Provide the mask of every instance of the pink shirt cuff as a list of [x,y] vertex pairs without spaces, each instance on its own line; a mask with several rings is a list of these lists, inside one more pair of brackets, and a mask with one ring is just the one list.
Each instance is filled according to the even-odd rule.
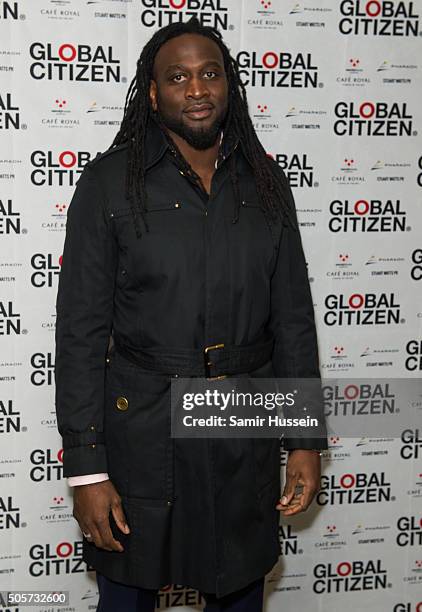
[[79,476],[69,477],[67,479],[68,485],[71,487],[88,484],[91,484],[104,481],[109,479],[108,473],[98,473],[96,474],[92,474]]

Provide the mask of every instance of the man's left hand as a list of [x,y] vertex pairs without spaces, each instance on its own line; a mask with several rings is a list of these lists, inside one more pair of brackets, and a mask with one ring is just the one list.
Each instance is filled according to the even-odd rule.
[[[284,516],[290,516],[304,511],[308,508],[320,486],[321,464],[321,458],[319,452],[314,450],[295,449],[289,453],[286,469],[286,480],[282,496],[279,503],[276,508],[282,511]],[[303,487],[300,492],[296,492],[296,487]]]

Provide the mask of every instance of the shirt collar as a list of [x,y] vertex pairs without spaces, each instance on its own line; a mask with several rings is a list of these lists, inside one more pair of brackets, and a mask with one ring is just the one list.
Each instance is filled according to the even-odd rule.
[[[147,170],[160,160],[169,148],[169,144],[161,128],[153,115],[150,115],[147,126],[145,142],[145,170]],[[218,155],[216,161],[216,168],[238,147],[240,140],[238,137],[230,147],[228,142],[224,138],[224,132],[222,131],[220,138],[220,145]],[[248,161],[251,164],[250,160],[246,154],[243,146],[241,146],[242,151]]]

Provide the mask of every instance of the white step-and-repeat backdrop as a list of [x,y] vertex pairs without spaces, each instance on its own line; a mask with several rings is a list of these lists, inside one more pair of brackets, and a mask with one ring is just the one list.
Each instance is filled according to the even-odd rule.
[[[95,610],[98,595],[94,575],[81,560],[81,533],[72,516],[72,494],[62,476],[61,441],[56,429],[53,376],[55,301],[68,206],[77,178],[87,160],[109,147],[121,120],[126,91],[142,47],[158,27],[197,14],[205,24],[217,25],[238,61],[249,94],[250,112],[264,147],[288,173],[296,199],[317,317],[323,377],[340,379],[344,402],[335,404],[348,417],[365,414],[368,423],[392,407],[388,380],[422,377],[422,150],[420,136],[422,117],[422,1],[350,0],[78,0],[0,1],[0,397],[0,589],[69,589],[70,606],[32,608],[43,612]],[[267,578],[267,612],[306,610],[327,611],[422,612],[422,427],[410,426],[405,417],[400,431],[364,429],[352,438],[333,430],[324,460],[321,492],[306,514],[281,521],[280,538],[283,553],[277,566]],[[159,606],[202,606],[198,593],[171,584],[159,595]],[[422,395],[411,404],[422,424]],[[365,390],[349,380],[362,378],[375,379]],[[24,609],[18,606],[9,608],[0,600],[0,611]]]

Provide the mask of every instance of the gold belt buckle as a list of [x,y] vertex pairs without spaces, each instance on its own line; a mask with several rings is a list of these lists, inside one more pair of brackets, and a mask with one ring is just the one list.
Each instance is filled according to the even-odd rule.
[[[204,351],[205,357],[205,362],[206,368],[209,374],[209,366],[212,365],[212,362],[208,361],[208,354],[210,350],[218,349],[220,348],[224,348],[224,343],[217,343],[219,344],[212,345],[205,347]],[[227,378],[227,375],[218,375],[220,376],[210,377],[206,377],[207,380],[219,380]]]

